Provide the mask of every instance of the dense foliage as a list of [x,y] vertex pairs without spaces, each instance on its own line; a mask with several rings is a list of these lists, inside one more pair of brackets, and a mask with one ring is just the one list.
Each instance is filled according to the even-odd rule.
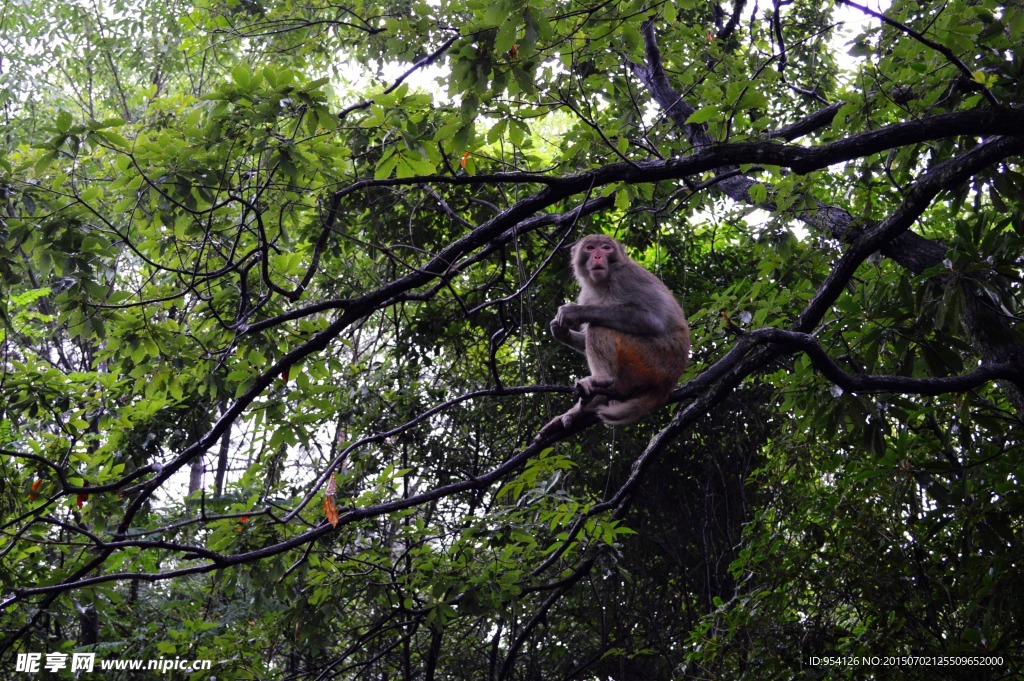
[[[830,1],[331,0],[23,0],[0,8],[0,102],[4,120],[0,180],[0,669],[13,671],[20,654],[94,652],[98,658],[206,658],[215,664],[191,679],[606,679],[851,677],[1006,678],[1024,671],[1024,289],[1024,10],[1018,0],[896,1],[884,9]],[[694,360],[670,405],[629,428],[592,427],[535,444],[537,428],[570,405],[584,360],[550,338],[547,321],[573,295],[566,249],[582,233],[611,233],[684,299],[694,335]],[[965,656],[980,667],[907,662],[899,656]],[[881,661],[827,665],[817,658],[875,656]]]

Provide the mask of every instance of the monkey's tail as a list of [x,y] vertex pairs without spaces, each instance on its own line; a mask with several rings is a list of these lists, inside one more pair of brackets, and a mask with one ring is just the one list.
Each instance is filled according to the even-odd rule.
[[628,425],[634,423],[646,414],[663,403],[667,395],[657,390],[657,392],[646,392],[625,401],[611,401],[597,408],[596,413],[605,424],[611,426]]

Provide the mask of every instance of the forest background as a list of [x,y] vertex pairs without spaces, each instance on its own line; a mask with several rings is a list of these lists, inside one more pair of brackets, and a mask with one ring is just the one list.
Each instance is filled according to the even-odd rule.
[[[0,8],[0,663],[6,675],[26,653],[94,652],[99,658],[209,658],[215,669],[181,679],[528,679],[1011,678],[1024,671],[1024,446],[1024,219],[1024,10],[1018,0],[897,1],[884,7],[802,0],[384,0],[8,0]],[[584,233],[614,234],[683,300],[695,339],[692,364],[669,404],[632,427],[590,427],[534,443],[539,426],[571,404],[584,359],[551,339],[547,321],[574,295],[567,248]]]

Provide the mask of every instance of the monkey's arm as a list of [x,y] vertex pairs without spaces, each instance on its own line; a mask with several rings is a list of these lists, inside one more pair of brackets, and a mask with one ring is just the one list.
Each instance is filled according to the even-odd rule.
[[570,327],[575,327],[585,323],[608,328],[630,334],[658,336],[667,333],[671,312],[634,305],[616,305],[604,306],[570,304],[561,305],[551,324],[553,334],[560,339],[555,326],[568,331]]

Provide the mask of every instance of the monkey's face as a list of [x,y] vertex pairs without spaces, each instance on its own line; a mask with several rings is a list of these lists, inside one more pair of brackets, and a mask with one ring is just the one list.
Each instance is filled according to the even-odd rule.
[[587,275],[590,280],[596,283],[603,283],[609,278],[611,266],[618,260],[618,251],[614,242],[606,238],[588,238],[580,242],[577,257],[577,262],[580,267]]

